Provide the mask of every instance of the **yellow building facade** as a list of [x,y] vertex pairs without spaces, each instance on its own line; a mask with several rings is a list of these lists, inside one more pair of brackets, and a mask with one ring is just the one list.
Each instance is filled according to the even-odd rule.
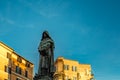
[[33,80],[33,70],[34,66],[33,63],[32,63],[26,59],[19,55],[11,48],[2,42],[0,42],[0,80]]
[[58,57],[56,60],[55,64],[56,70],[55,74],[54,75],[54,80],[92,80],[93,76],[93,74],[91,74],[91,66],[88,64],[79,64],[79,62],[77,61],[66,59],[62,57]]

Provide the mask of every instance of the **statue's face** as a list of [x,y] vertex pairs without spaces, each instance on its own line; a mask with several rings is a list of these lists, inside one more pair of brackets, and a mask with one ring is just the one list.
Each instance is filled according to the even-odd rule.
[[48,37],[47,36],[46,33],[43,34],[44,38]]

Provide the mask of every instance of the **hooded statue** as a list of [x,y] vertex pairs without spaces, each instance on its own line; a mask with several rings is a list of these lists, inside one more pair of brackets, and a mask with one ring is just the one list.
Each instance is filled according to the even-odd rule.
[[41,76],[48,76],[53,77],[54,71],[55,73],[54,60],[54,52],[53,54],[54,47],[54,43],[50,36],[49,37],[49,33],[46,31],[44,31],[42,35],[42,38],[38,48],[38,50],[40,54],[40,59],[39,64],[38,75]]

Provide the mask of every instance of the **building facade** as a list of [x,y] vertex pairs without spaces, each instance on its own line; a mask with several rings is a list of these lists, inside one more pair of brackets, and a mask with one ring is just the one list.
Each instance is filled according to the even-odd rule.
[[58,57],[56,60],[55,64],[56,70],[56,71],[54,75],[54,79],[57,80],[92,80],[94,76],[91,72],[91,66],[88,64],[79,64],[79,62],[78,61],[70,60],[66,59],[62,57]]
[[0,42],[0,80],[33,80],[33,70],[34,66],[33,63],[32,63],[26,59],[19,55],[11,48],[2,42]]

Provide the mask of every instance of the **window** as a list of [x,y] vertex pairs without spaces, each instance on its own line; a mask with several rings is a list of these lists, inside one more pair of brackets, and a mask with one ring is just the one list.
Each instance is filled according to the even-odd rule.
[[7,72],[7,66],[5,66],[5,70],[3,71]]
[[75,65],[75,71],[77,71],[77,67]]
[[69,65],[67,65],[67,70],[69,70]]
[[5,72],[9,72],[7,73],[11,74],[11,68],[7,66],[5,66]]
[[67,70],[67,66],[65,64],[64,66],[64,70]]
[[10,53],[7,53],[7,58],[10,59],[11,57]]
[[78,79],[80,76],[80,74],[78,72],[77,75]]
[[72,71],[77,71],[77,67],[76,66],[72,66]]
[[28,77],[28,71],[25,71],[25,77]]
[[8,67],[8,73],[11,74],[11,69],[12,68]]
[[18,55],[17,61],[21,63],[22,63],[22,58],[19,56]]
[[19,68],[19,74],[22,74],[22,70],[23,69]]
[[22,74],[22,69],[18,66],[16,66],[16,73],[21,74]]
[[28,62],[26,62],[26,67],[30,67],[30,63]]
[[69,65],[64,65],[64,70],[69,70]]
[[19,68],[20,67],[16,66],[16,73],[19,73]]

